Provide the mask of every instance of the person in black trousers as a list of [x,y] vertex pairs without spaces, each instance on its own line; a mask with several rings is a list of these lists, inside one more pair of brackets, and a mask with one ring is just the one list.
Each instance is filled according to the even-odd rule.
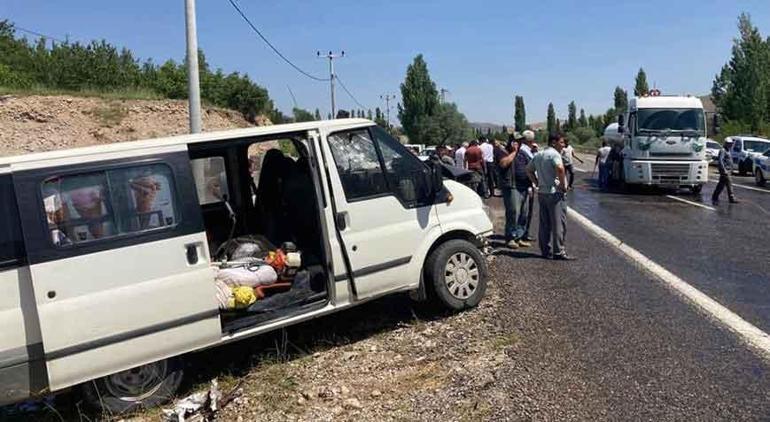
[[733,162],[729,151],[732,145],[732,140],[726,137],[723,147],[720,151],[718,157],[719,180],[712,196],[712,201],[713,205],[718,205],[719,201],[719,197],[724,188],[727,188],[728,199],[730,203],[738,203],[739,201],[735,198],[731,178],[731,174],[733,167]]

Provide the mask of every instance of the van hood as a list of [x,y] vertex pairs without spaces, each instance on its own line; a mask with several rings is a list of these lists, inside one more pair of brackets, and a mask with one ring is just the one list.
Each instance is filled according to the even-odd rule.
[[706,138],[697,136],[693,137],[676,134],[663,135],[659,134],[635,136],[633,139],[633,147],[641,151],[648,153],[651,158],[656,156],[663,157],[684,157],[701,158],[705,157],[706,143]]

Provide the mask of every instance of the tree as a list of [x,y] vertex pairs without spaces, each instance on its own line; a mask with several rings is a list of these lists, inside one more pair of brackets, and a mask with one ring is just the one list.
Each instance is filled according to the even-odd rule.
[[576,105],[574,101],[571,101],[568,106],[568,118],[566,128],[567,131],[573,131],[578,126],[577,119],[577,109]]
[[383,128],[388,129],[390,129],[387,121],[386,120],[384,115],[379,107],[376,107],[375,112],[375,117],[374,122]]
[[294,121],[297,122],[304,122],[316,120],[313,114],[306,110],[294,107],[293,110]]
[[547,132],[550,133],[554,132],[556,129],[556,117],[554,107],[552,103],[549,103],[547,111]]
[[584,109],[580,108],[580,116],[578,120],[578,123],[579,127],[583,127],[584,128],[589,126]]
[[371,109],[368,109],[367,114],[367,119],[369,120],[373,120],[373,114]]
[[556,118],[555,132],[560,133],[562,132],[562,129],[560,119]]
[[522,96],[515,96],[515,109],[514,113],[515,131],[522,132],[526,129],[526,113],[525,109],[524,100]]
[[322,120],[320,112],[321,111],[317,108],[316,107],[314,114],[314,118],[317,122],[318,121]]
[[351,116],[350,112],[346,110],[341,109],[337,111],[337,114],[335,118],[338,119],[350,118]]
[[463,142],[474,136],[475,131],[471,127],[466,118],[457,108],[456,103],[440,103],[434,115],[427,117],[425,121],[419,127],[420,132],[417,136],[429,145],[437,145],[458,144]]
[[734,41],[731,60],[721,70],[720,74],[716,76],[712,86],[712,94],[715,102],[727,120],[738,126],[744,125],[749,128],[752,132],[759,133],[770,131],[770,87],[770,39],[764,40],[757,27],[753,25],[749,15],[741,14],[738,21],[739,36]]
[[421,54],[414,58],[413,62],[408,66],[405,79],[400,87],[402,100],[398,107],[398,117],[405,132],[411,143],[427,143],[425,139],[421,139],[421,134],[427,132],[420,127],[428,122],[430,117],[435,115],[439,105],[439,98],[435,83],[431,80],[427,66]]
[[649,87],[646,74],[643,68],[640,68],[635,80],[634,95],[638,97],[645,95],[649,92]]
[[627,91],[623,90],[620,86],[616,86],[614,93],[614,107],[618,113],[623,113],[627,110],[628,104],[628,96]]

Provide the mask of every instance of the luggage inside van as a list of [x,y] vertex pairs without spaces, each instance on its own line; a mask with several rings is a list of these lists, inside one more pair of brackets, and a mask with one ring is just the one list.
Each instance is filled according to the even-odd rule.
[[225,332],[231,332],[306,310],[308,306],[324,305],[327,298],[328,273],[323,269],[326,256],[320,218],[319,200],[314,182],[305,133],[279,140],[250,140],[191,145],[191,160],[213,265],[216,270],[216,292]]

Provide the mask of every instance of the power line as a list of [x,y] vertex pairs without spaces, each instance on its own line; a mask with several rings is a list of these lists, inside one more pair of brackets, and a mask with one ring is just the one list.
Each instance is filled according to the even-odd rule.
[[26,33],[40,37],[49,39],[63,43],[67,42],[65,41],[55,37],[51,36],[35,31],[21,27],[18,26],[14,24],[13,29]]
[[343,82],[339,77],[339,75],[335,75],[336,80],[338,81],[340,85],[350,98],[362,109],[367,109],[367,107],[366,107],[359,102],[356,98],[346,87]]
[[288,64],[300,73],[307,77],[320,82],[326,82],[330,80],[329,78],[320,78],[310,74],[299,67],[292,62],[279,51],[257,28],[237,5],[234,0],[227,0],[231,5],[251,28],[273,51],[275,53]]

